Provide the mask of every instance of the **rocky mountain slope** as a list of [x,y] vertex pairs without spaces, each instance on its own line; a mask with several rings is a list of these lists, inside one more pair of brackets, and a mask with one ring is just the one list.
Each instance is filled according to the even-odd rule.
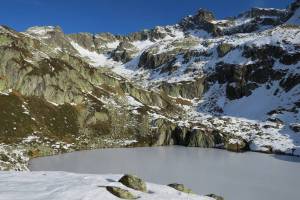
[[248,150],[295,155],[300,155],[300,62],[300,1],[297,0],[286,9],[274,9],[254,8],[235,17],[217,21],[211,12],[201,9],[194,15],[185,18],[175,25],[158,27],[124,36],[107,33],[95,34],[84,33],[66,34],[57,26],[32,27],[24,32],[17,32],[6,26],[0,26],[0,169],[26,170],[27,158],[83,149],[123,146],[180,145],[199,147],[214,147],[237,151]]

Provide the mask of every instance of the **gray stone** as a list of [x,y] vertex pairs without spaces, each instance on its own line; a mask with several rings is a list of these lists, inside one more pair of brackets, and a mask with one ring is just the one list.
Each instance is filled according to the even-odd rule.
[[109,192],[118,197],[124,199],[137,199],[137,197],[136,197],[131,193],[127,190],[122,189],[122,188],[111,186],[106,186],[106,188]]
[[173,188],[181,192],[188,193],[188,194],[192,193],[193,195],[193,191],[190,189],[186,187],[182,184],[174,183],[170,184],[168,186]]
[[130,188],[144,192],[147,192],[147,188],[146,184],[143,180],[136,176],[132,175],[129,175],[127,174],[123,176],[119,181],[120,182],[124,185]]
[[207,194],[209,195],[204,195],[206,196],[214,198],[216,200],[224,200],[224,198],[220,196],[213,194]]

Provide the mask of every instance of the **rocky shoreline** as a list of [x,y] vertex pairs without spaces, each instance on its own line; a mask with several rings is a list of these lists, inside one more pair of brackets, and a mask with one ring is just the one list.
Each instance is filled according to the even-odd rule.
[[226,144],[219,144],[213,147],[208,145],[206,140],[204,142],[196,138],[194,140],[196,141],[186,144],[160,144],[157,142],[154,144],[149,143],[145,145],[145,141],[140,141],[127,139],[120,139],[115,141],[106,139],[105,142],[100,143],[95,148],[95,143],[88,145],[83,148],[75,145],[76,144],[69,144],[62,142],[58,142],[52,141],[52,143],[48,142],[43,142],[37,137],[32,136],[20,144],[10,145],[0,144],[0,170],[8,171],[12,170],[19,171],[28,171],[29,160],[34,158],[41,157],[51,156],[60,154],[65,153],[70,153],[75,151],[90,150],[105,148],[125,148],[165,146],[174,145],[179,145],[189,147],[197,147],[197,145],[191,146],[190,143],[197,144],[204,144],[208,146],[198,148],[216,148],[238,153],[242,153],[248,151],[256,152],[259,153],[274,154],[290,156],[295,156],[299,157],[299,155],[295,155],[288,153],[278,151],[274,152],[268,150],[264,151],[258,151],[249,149],[249,144],[244,140],[235,138],[235,139],[230,138]]

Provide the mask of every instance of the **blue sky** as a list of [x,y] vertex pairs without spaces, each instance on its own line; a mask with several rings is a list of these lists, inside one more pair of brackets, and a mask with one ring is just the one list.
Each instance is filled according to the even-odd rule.
[[5,24],[19,31],[22,31],[31,26],[38,25],[60,25],[65,33],[86,32],[96,33],[101,32],[111,32],[117,34],[125,34],[143,29],[151,28],[157,25],[163,25],[174,24],[186,15],[193,14],[200,8],[205,8],[213,11],[217,18],[222,18],[230,16],[234,16],[252,7],[267,7],[284,8],[294,0],[5,0],[1,1],[0,16],[0,24]]

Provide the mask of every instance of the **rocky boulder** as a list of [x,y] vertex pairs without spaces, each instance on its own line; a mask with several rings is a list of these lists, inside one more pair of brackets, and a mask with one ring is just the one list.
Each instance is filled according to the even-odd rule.
[[229,151],[237,152],[241,152],[245,151],[248,147],[247,143],[244,140],[240,139],[236,139],[232,138],[228,140],[225,144],[225,148]]
[[136,176],[132,175],[129,175],[127,174],[123,176],[119,181],[121,183],[126,186],[130,188],[144,192],[147,192],[147,188],[146,184],[143,180]]
[[1,151],[0,156],[0,161],[7,162],[9,161],[9,157],[3,153]]
[[127,190],[117,187],[111,186],[106,186],[107,191],[108,191],[114,195],[122,199],[137,199],[137,197],[136,197],[131,193]]
[[174,183],[170,184],[168,186],[173,188],[181,192],[188,193],[189,194],[194,192],[190,189],[186,187],[182,184]]
[[214,198],[216,200],[224,200],[224,198],[220,196],[213,194],[207,194],[209,195],[204,195],[206,196]]

